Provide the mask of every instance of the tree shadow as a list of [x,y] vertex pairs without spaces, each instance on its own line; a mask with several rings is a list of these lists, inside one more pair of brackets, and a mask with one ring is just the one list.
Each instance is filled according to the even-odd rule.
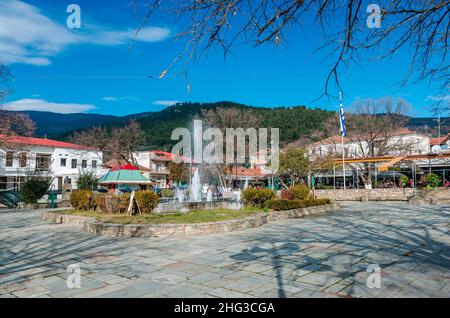
[[[446,272],[450,266],[450,253],[448,229],[450,212],[450,207],[413,207],[403,203],[389,204],[371,202],[367,204],[347,204],[339,211],[327,216],[302,219],[282,222],[290,227],[280,224],[272,225],[275,230],[270,230],[274,235],[268,238],[264,232],[256,232],[252,237],[254,245],[232,256],[233,259],[242,259],[242,255],[247,255],[248,260],[256,256],[263,260],[270,259],[277,282],[278,297],[286,297],[282,272],[284,266],[294,264],[296,269],[308,269],[308,264],[318,264],[309,271],[332,276],[324,283],[325,288],[328,284],[332,286],[344,281],[351,285],[343,291],[331,291],[331,295],[344,297],[349,295],[358,296],[375,296],[379,291],[363,290],[361,295],[360,287],[366,288],[367,266],[373,263],[381,267],[382,272],[409,270],[422,266],[432,267],[435,272]],[[272,243],[270,247],[262,248],[261,245],[268,242]],[[325,297],[330,286],[321,290]],[[397,279],[397,277],[383,278],[391,285],[390,278]],[[428,291],[433,294],[439,291]]]

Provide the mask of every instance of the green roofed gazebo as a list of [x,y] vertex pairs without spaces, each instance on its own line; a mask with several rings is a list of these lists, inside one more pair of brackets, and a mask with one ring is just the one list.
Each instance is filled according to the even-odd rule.
[[129,165],[113,168],[104,176],[99,180],[99,184],[104,185],[134,184],[137,185],[147,185],[153,183],[139,171],[138,168],[128,164]]

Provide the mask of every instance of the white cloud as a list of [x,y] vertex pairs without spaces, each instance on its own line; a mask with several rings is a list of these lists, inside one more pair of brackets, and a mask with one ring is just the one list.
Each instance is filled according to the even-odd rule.
[[111,96],[105,96],[107,97],[102,97],[102,100],[106,101],[111,102],[119,101],[119,98]]
[[45,100],[41,99],[22,99],[5,104],[5,108],[8,110],[15,111],[23,111],[27,110],[38,111],[46,111],[65,114],[85,112],[97,108],[93,105],[87,104],[65,103],[59,103],[49,102]]
[[[36,7],[17,0],[1,0],[0,5],[0,62],[8,64],[20,63],[41,66],[51,65],[50,57],[54,56],[71,45],[81,44],[102,45],[108,46],[130,44],[136,31],[130,28],[123,30],[112,30],[82,23],[82,30],[70,30],[63,24],[59,24],[47,17]],[[142,29],[135,41],[148,42],[162,41],[170,36],[170,30],[166,28],[150,27]]]
[[122,97],[111,96],[107,96],[100,98],[104,101],[110,102],[127,101],[139,101],[140,99],[140,98],[133,96],[130,95]]
[[176,100],[161,100],[159,101],[155,101],[154,104],[164,106],[171,106],[175,104],[180,103],[180,101]]

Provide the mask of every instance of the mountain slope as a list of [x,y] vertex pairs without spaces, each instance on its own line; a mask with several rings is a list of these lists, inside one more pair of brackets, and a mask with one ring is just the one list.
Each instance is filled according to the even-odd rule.
[[113,122],[120,122],[122,117],[110,116],[112,115],[90,114],[79,113],[69,114],[63,114],[50,112],[32,111],[24,111],[21,113],[27,114],[36,124],[36,130],[35,135],[39,137],[47,136],[49,138],[54,138],[68,132],[75,130],[91,127],[97,125]]
[[[271,108],[259,107],[254,107],[236,103],[223,101],[214,103],[185,103],[172,106],[157,112],[134,114],[122,117],[96,114],[61,114],[31,111],[25,112],[36,122],[37,128],[36,135],[62,140],[66,139],[75,131],[98,125],[113,126],[120,126],[135,118],[140,124],[145,134],[146,142],[145,148],[151,148],[170,149],[174,142],[170,140],[172,130],[179,127],[189,127],[192,119],[200,116],[202,109],[214,109],[220,107],[231,107],[248,110],[256,113],[262,117],[261,127],[275,127],[280,128],[280,142],[284,144],[295,141],[303,136],[310,137],[313,131],[321,129],[323,122],[332,112],[319,109],[311,109],[304,106]],[[437,122],[432,118],[410,118],[408,128],[429,134],[437,135]],[[441,134],[447,133],[450,128],[450,118],[441,118]]]

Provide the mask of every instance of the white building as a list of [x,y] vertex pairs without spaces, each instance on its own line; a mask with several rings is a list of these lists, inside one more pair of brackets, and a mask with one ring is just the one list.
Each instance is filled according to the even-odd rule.
[[21,137],[15,136],[13,137],[8,137],[7,142],[12,145],[10,150],[0,149],[0,190],[20,190],[21,186],[25,181],[27,176],[47,176],[52,178],[51,190],[62,190],[64,186],[73,189],[77,189],[77,181],[81,172],[86,171],[92,171],[99,177],[102,173],[102,152],[83,146],[70,143],[41,138]]
[[[381,138],[377,145],[377,140],[374,141],[375,147],[384,147],[383,151],[374,150],[375,154],[381,152],[385,155],[396,156],[418,154],[418,155],[430,153],[430,137],[407,129],[402,129],[393,135],[386,141]],[[340,136],[333,136],[307,146],[307,150],[309,155],[312,159],[329,156],[341,156],[343,152]],[[352,138],[344,137],[344,153],[346,158],[359,158],[368,157],[369,151],[369,147],[364,138]]]

